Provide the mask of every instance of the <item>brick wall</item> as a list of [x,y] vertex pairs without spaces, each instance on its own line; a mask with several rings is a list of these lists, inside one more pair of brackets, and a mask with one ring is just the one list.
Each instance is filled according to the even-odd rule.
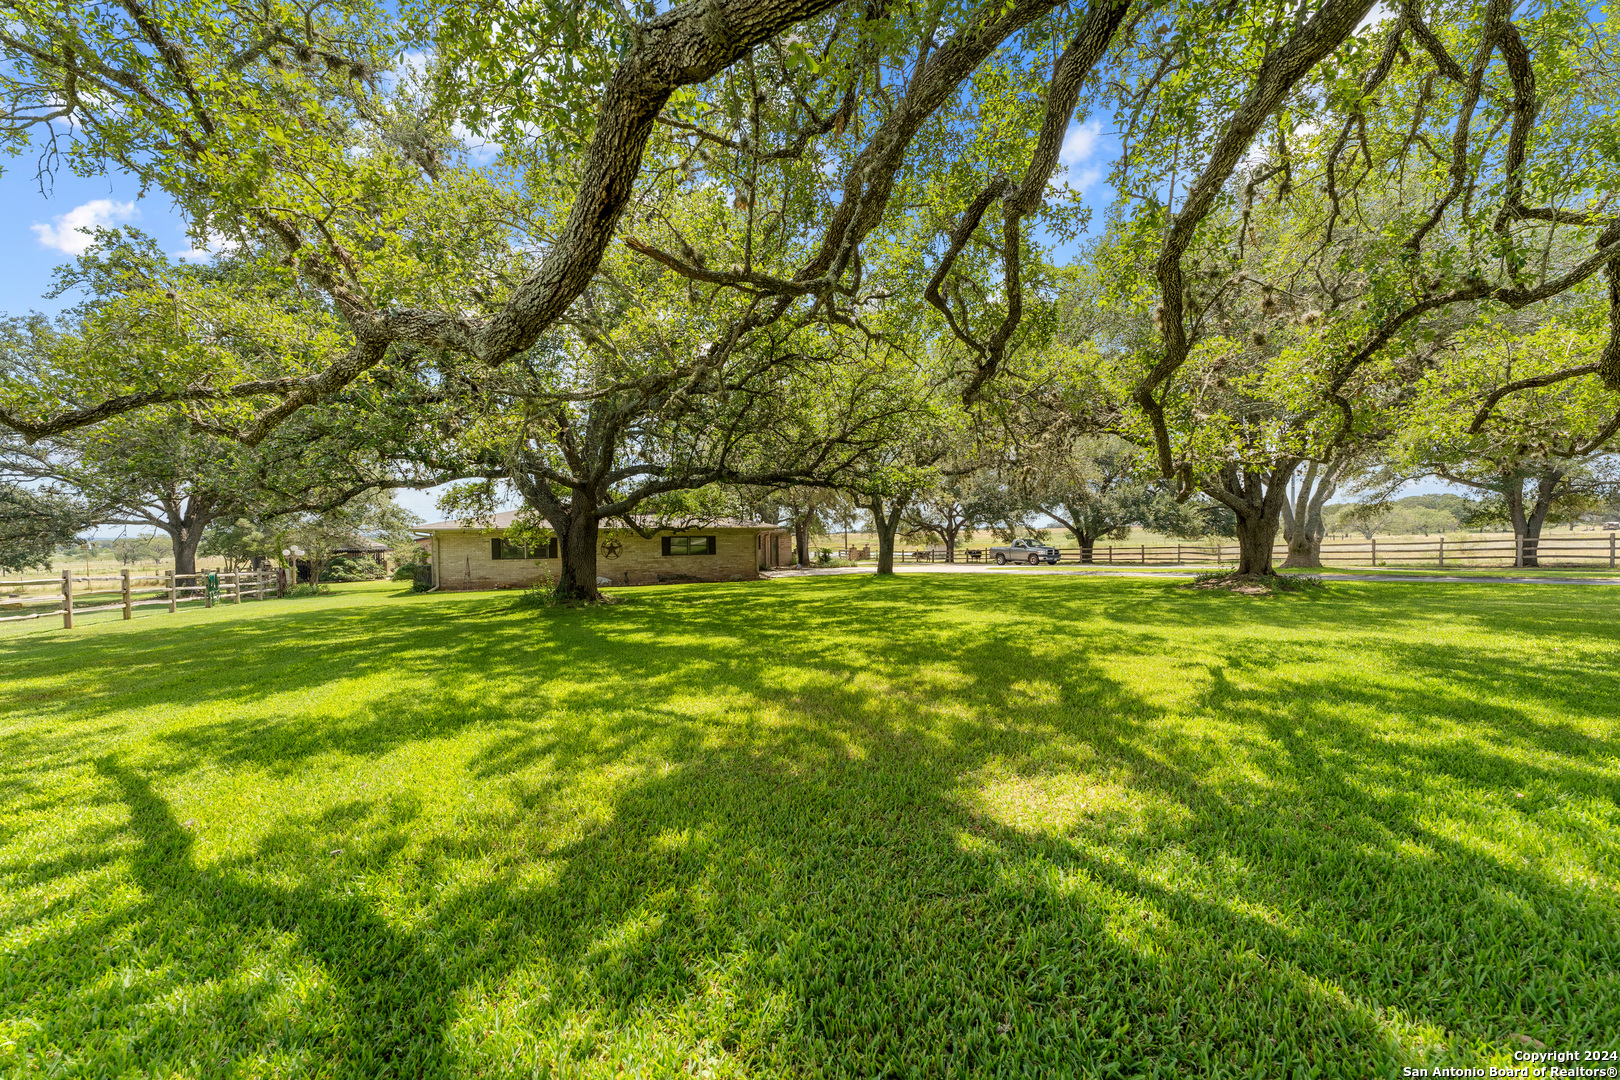
[[[694,529],[689,534],[716,536],[716,555],[663,556],[661,537],[648,540],[629,532],[603,532],[603,538],[613,537],[621,542],[621,556],[611,559],[598,555],[597,575],[610,578],[615,585],[656,583],[661,580],[691,580],[724,581],[739,577],[752,580],[758,577],[758,535],[754,530],[729,529]],[[475,590],[528,586],[548,574],[554,581],[560,572],[560,560],[492,560],[491,540],[502,533],[498,530],[480,531],[437,531],[437,584],[443,590]]]

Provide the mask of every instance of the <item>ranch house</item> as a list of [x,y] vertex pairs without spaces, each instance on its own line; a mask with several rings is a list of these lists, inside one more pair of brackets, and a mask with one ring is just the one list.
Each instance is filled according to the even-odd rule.
[[[772,524],[727,519],[701,526],[656,532],[649,540],[628,529],[603,529],[599,539],[597,574],[617,585],[653,584],[663,582],[755,580],[761,571],[792,563],[792,533]],[[459,521],[439,522],[416,527],[430,555],[434,587],[449,591],[523,587],[548,577],[554,581],[560,573],[557,539],[554,535],[531,550],[504,538],[517,512],[495,514],[490,526],[471,526]]]

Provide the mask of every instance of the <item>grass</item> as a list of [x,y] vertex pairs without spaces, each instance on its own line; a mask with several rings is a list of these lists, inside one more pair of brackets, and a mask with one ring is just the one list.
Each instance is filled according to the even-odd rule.
[[0,638],[0,1076],[612,1076],[1399,1076],[1403,1066],[1505,1064],[1532,1039],[1558,1051],[1615,1048],[1620,1025],[1620,691],[1613,600],[1607,590],[1343,583],[1259,601],[1143,579],[927,575],[880,581],[870,576],[625,590],[619,606],[523,610],[511,594],[410,595],[395,583],[339,587],[333,595]]

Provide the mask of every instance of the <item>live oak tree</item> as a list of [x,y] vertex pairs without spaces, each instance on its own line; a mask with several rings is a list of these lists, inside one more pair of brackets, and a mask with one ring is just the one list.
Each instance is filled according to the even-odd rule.
[[567,602],[599,600],[597,564],[603,527],[650,530],[665,513],[686,513],[692,494],[716,486],[835,485],[848,469],[886,442],[918,407],[888,367],[904,359],[862,334],[775,322],[753,327],[735,316],[730,295],[705,306],[682,303],[687,285],[678,275],[624,252],[615,255],[601,280],[540,345],[480,378],[477,392],[485,411],[460,437],[500,457],[499,475],[515,487],[529,512],[548,523],[558,540],[561,565],[555,595]]
[[937,489],[940,477],[936,467],[944,452],[927,445],[912,443],[900,449],[888,445],[848,481],[847,491],[856,505],[867,514],[878,541],[876,573],[881,576],[893,575],[897,538],[902,530],[906,513],[926,492]]
[[[252,446],[230,436],[252,406],[232,399],[148,400],[140,410],[111,410],[96,423],[7,447],[7,458],[22,474],[76,491],[96,523],[155,528],[170,537],[177,573],[193,573],[198,543],[211,525],[247,516],[262,523],[290,513],[328,509],[372,489],[427,485],[479,472],[479,463],[447,458],[441,428],[456,417],[441,371],[413,355],[386,372],[369,373],[294,415]],[[0,384],[17,392],[47,397],[66,411],[81,412],[108,401],[107,392],[137,386],[151,366],[168,365],[177,379],[194,380],[223,372],[272,387],[283,386],[316,365],[342,335],[341,325],[321,299],[309,297],[292,276],[247,248],[204,266],[176,264],[150,238],[126,229],[102,232],[87,252],[59,271],[53,295],[73,292],[81,299],[54,321],[35,316],[0,325]]]
[[184,416],[149,412],[104,423],[65,443],[36,444],[29,454],[37,475],[69,486],[85,500],[96,524],[153,528],[168,537],[176,574],[195,573],[197,550],[206,529],[218,519],[242,512],[245,494],[240,482],[239,448],[225,439],[192,433]]
[[1052,519],[1072,534],[1079,546],[1081,561],[1090,564],[1097,540],[1126,538],[1135,525],[1173,536],[1190,537],[1203,534],[1205,522],[1191,505],[1177,502],[1165,483],[1151,476],[1151,466],[1142,450],[1117,437],[1081,437],[1038,450],[1020,461],[1018,489],[1038,513]]
[[[157,402],[184,402],[197,422],[249,445],[370,372],[433,362],[450,385],[481,382],[577,315],[615,240],[683,282],[719,355],[766,355],[813,326],[949,361],[960,396],[975,403],[1048,331],[1039,227],[1073,230],[1073,207],[1055,207],[1047,183],[1076,106],[1113,111],[1121,137],[1108,300],[1153,326],[1130,342],[1104,341],[1123,407],[1100,425],[1146,444],[1184,498],[1201,489],[1236,516],[1244,572],[1267,572],[1287,477],[1374,427],[1358,400],[1374,386],[1387,405],[1450,309],[1527,308],[1599,279],[1608,286],[1610,333],[1593,369],[1620,383],[1620,227],[1600,196],[1614,187],[1608,29],[1571,3],[1518,12],[1505,3],[1406,5],[1361,28],[1371,0],[1253,8],[1240,20],[1219,8],[1012,0],[914,7],[812,0],[703,0],[658,12],[611,3],[464,5],[401,22],[362,2],[325,6],[317,17],[270,3],[251,10],[196,3],[158,10],[126,0],[83,27],[49,4],[16,5],[0,39],[14,148],[53,118],[73,120],[66,160],[81,171],[120,168],[173,195],[197,227],[266,253],[326,304],[335,330],[293,371],[240,373],[228,364],[135,363],[115,394],[61,401],[24,380],[3,386],[0,417],[28,439],[63,432]],[[1279,317],[1317,319],[1286,351],[1228,328],[1283,295],[1312,301]],[[1217,403],[1198,380],[1250,350],[1240,388]],[[497,166],[483,168],[457,133],[467,127],[502,143]],[[934,312],[932,340],[915,309]],[[551,404],[579,405],[551,387]]]
[[1321,568],[1321,546],[1327,530],[1323,509],[1357,467],[1355,454],[1348,449],[1333,448],[1327,461],[1308,460],[1288,482],[1288,494],[1281,502],[1282,532],[1287,549],[1284,568]]
[[0,571],[19,572],[31,569],[49,569],[54,551],[74,542],[77,534],[89,525],[87,510],[82,501],[57,489],[33,487],[5,478],[5,461],[0,458]]
[[[1113,179],[1122,196],[1105,274],[1112,303],[1153,324],[1150,340],[1110,341],[1103,346],[1134,357],[1119,389],[1138,417],[1115,425],[1154,448],[1162,473],[1177,480],[1183,495],[1201,489],[1236,515],[1244,573],[1266,573],[1287,482],[1303,461],[1329,461],[1336,446],[1362,439],[1378,426],[1362,406],[1388,407],[1423,370],[1432,343],[1483,312],[1532,308],[1598,280],[1608,280],[1607,333],[1600,357],[1557,373],[1564,378],[1601,369],[1620,382],[1614,358],[1620,337],[1620,226],[1601,196],[1613,186],[1613,160],[1602,152],[1616,119],[1603,63],[1613,28],[1589,22],[1576,6],[1554,6],[1518,13],[1495,1],[1485,5],[1405,5],[1356,31],[1370,4],[1325,4],[1299,20],[1234,24],[1225,32],[1228,48],[1207,52],[1208,37],[1139,34],[1135,61],[1113,97],[1125,146]],[[1222,405],[1208,392],[1246,352],[1241,389]]]
[[[10,110],[15,138],[55,117],[74,121],[68,161],[83,172],[114,165],[172,193],[202,232],[279,253],[287,268],[326,298],[343,327],[313,368],[248,381],[225,369],[178,381],[158,362],[123,395],[69,406],[12,386],[5,421],[28,438],[52,435],[157,402],[186,402],[200,423],[254,446],[292,415],[415,348],[460,358],[480,374],[532,354],[579,304],[601,275],[607,243],[617,234],[646,261],[683,277],[692,306],[732,293],[708,340],[713,368],[737,356],[783,356],[782,340],[814,324],[858,335],[880,351],[896,344],[877,316],[889,295],[876,269],[894,192],[919,184],[965,127],[991,136],[962,181],[930,194],[934,217],[996,197],[995,156],[1029,152],[1018,121],[1036,116],[1035,163],[1006,214],[1008,285],[1016,308],[1018,232],[1039,206],[1080,85],[1127,15],[1128,4],[1106,0],[1077,13],[1053,0],[1000,0],[890,12],[881,5],[704,1],[625,23],[620,9],[503,8],[496,19],[454,9],[428,14],[417,40],[431,47],[427,85],[382,76],[398,61],[401,29],[362,3],[325,8],[318,20],[273,5],[251,12],[201,5],[159,11],[125,2],[86,35],[43,6],[21,9],[0,42],[16,62]],[[593,448],[621,446],[636,421],[681,389],[678,376],[655,388],[592,385],[587,399],[548,389],[525,372],[519,390],[479,386],[483,400],[517,401],[510,474],[574,542],[572,566],[587,567],[598,505],[628,510],[608,494],[616,471],[578,462],[561,471],[552,452],[579,435]],[[993,57],[1038,94],[1034,105],[1014,95],[983,111],[962,96],[970,78]],[[473,167],[454,131],[464,119],[504,140],[500,178]],[[559,33],[575,47],[561,79],[510,79],[546,54]],[[726,467],[688,472],[681,484],[738,476],[729,456]],[[1045,42],[1068,42],[1052,76],[1043,72]],[[559,170],[559,146],[584,148],[579,170]],[[593,575],[568,571],[563,591],[594,591]],[[219,406],[264,401],[251,415]],[[673,194],[691,203],[684,214],[669,213]],[[588,497],[554,500],[554,485]],[[726,387],[734,402],[758,389]],[[694,378],[705,394],[725,384]]]
[[966,466],[960,463],[947,463],[939,472],[938,480],[901,511],[901,525],[906,533],[938,541],[944,545],[946,562],[955,563],[958,548],[963,541],[971,541],[976,529],[1005,516],[1006,490],[989,468]]
[[1545,523],[1560,503],[1596,503],[1620,489],[1620,474],[1610,449],[1620,428],[1620,395],[1608,390],[1594,373],[1578,378],[1559,378],[1572,364],[1600,354],[1607,329],[1593,311],[1574,309],[1563,319],[1550,319],[1528,330],[1502,321],[1483,326],[1460,338],[1421,384],[1390,457],[1397,477],[1432,475],[1481,493],[1492,513],[1508,522],[1519,542],[1520,566],[1538,566],[1538,543]]

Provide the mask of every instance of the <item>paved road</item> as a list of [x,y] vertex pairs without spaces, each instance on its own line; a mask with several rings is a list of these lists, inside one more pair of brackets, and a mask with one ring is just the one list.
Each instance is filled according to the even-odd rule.
[[[1205,570],[1156,570],[1082,569],[1072,567],[934,563],[930,564],[900,564],[895,567],[896,573],[987,573],[991,574],[1112,576],[1119,577],[1193,579]],[[1329,570],[1312,574],[1326,581],[1345,581],[1391,583],[1483,583],[1620,585],[1620,578],[1594,577],[1587,578],[1522,576],[1398,575],[1341,573]],[[763,573],[766,578],[845,575],[875,573],[875,568],[868,566],[777,570]]]

